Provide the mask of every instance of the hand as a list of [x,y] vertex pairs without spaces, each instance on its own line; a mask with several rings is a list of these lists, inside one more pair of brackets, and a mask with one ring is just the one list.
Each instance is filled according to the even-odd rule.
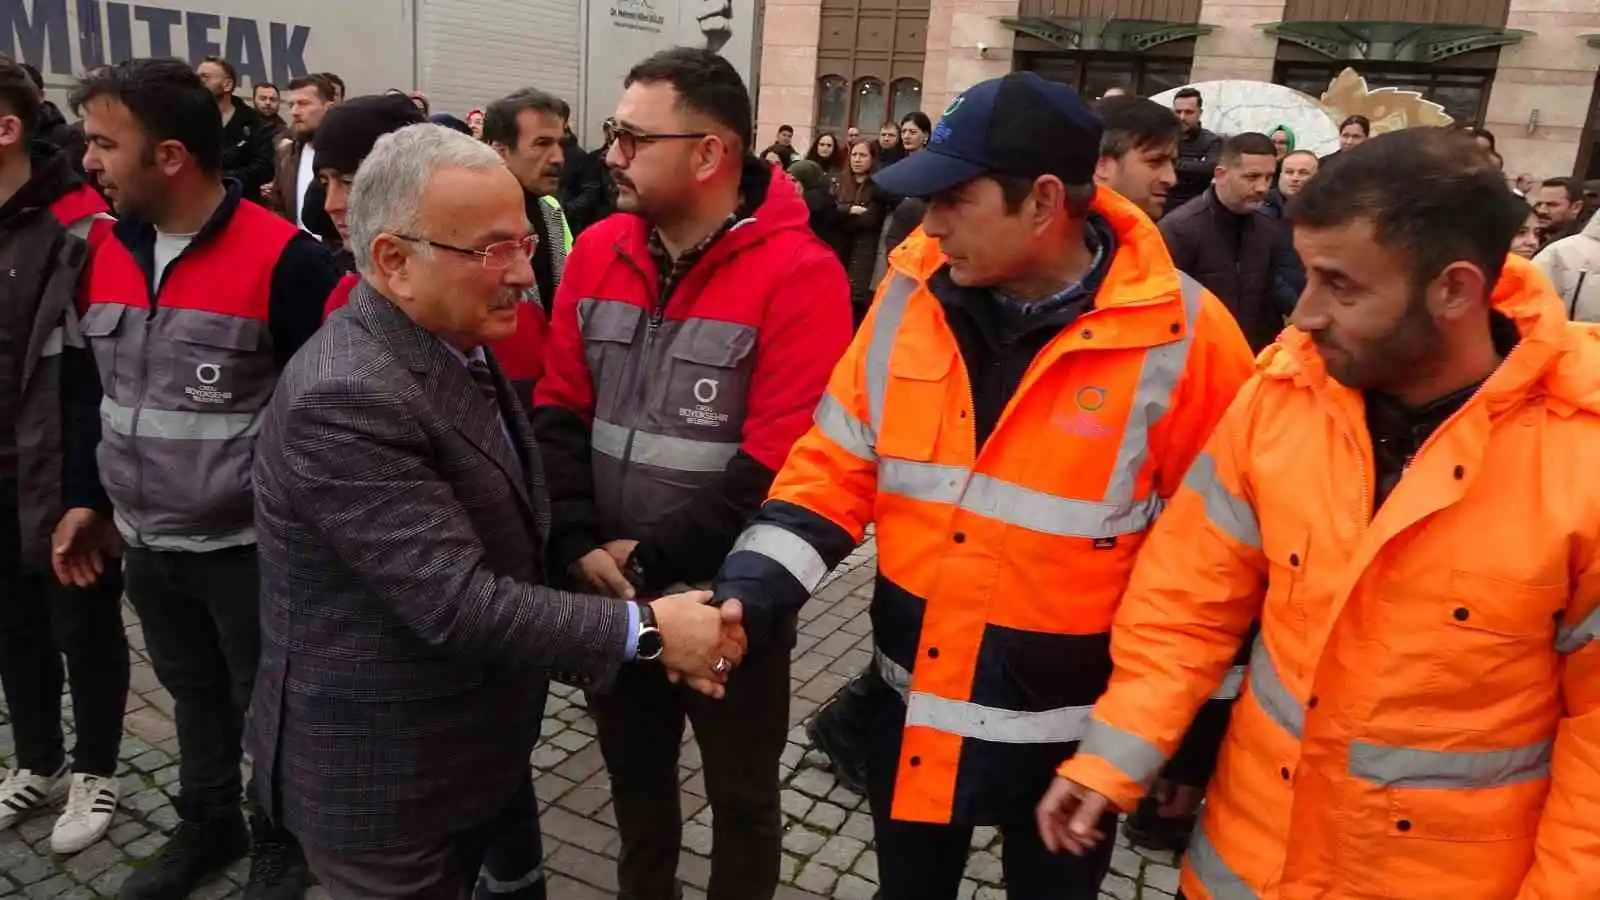
[[262,185],[260,189],[260,196],[265,200],[272,200],[275,196],[275,184],[269,182]]
[[742,605],[736,600],[731,600],[718,607],[708,605],[713,595],[707,591],[691,591],[662,598],[650,604],[662,636],[663,646],[661,661],[674,682],[684,678],[692,688],[715,698],[723,697],[725,683],[732,670],[743,658],[748,643],[742,625]]
[[1164,778],[1156,778],[1148,794],[1158,803],[1158,815],[1163,818],[1184,818],[1192,814],[1197,810],[1204,795],[1204,787],[1177,784]]
[[1105,836],[1098,828],[1099,821],[1107,810],[1109,802],[1106,797],[1075,782],[1057,776],[1035,811],[1041,839],[1052,854],[1064,850],[1080,856],[1097,845]]
[[52,567],[59,582],[64,585],[85,588],[92,586],[104,571],[106,555],[115,555],[118,548],[118,539],[112,524],[92,510],[85,508],[74,508],[68,510],[55,528],[52,539]]
[[614,560],[619,570],[625,569],[628,559],[640,542],[636,540],[619,539],[608,542],[602,547]]
[[570,568],[571,574],[589,589],[600,595],[626,599],[634,598],[634,589],[624,576],[619,565],[610,553],[602,547],[591,551],[572,564]]

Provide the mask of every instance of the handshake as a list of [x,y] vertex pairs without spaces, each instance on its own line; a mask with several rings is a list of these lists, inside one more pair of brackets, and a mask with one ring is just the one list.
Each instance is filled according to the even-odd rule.
[[[743,658],[748,642],[743,627],[742,604],[735,599],[716,607],[708,605],[713,595],[707,591],[688,591],[663,597],[650,603],[663,644],[660,660],[673,682],[685,681],[693,689],[719,700],[724,695],[727,677]],[[571,572],[580,582],[598,594],[628,600],[633,599],[636,591],[622,572],[638,542],[619,539],[593,551],[574,563]]]

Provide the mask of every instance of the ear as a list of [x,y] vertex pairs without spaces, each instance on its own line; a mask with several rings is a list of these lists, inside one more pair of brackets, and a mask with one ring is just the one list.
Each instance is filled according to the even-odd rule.
[[0,116],[0,147],[9,147],[25,142],[25,130],[21,119],[17,116]]
[[1464,260],[1450,263],[1434,278],[1429,291],[1429,310],[1436,319],[1453,320],[1480,315],[1494,286],[1489,283],[1485,273],[1478,266]]
[[[1032,196],[1031,224],[1035,231],[1042,231],[1053,222],[1059,221],[1067,216],[1067,201],[1065,185],[1055,176],[1041,176],[1034,181]],[[1025,202],[1023,212],[1028,215],[1029,211]]]
[[169,177],[175,175],[184,165],[192,162],[193,158],[181,142],[174,140],[167,140],[157,143],[154,149],[154,164],[161,172]]
[[693,162],[696,178],[701,181],[707,181],[716,174],[725,158],[729,155],[728,147],[720,138],[710,136],[701,139],[695,151]]
[[1101,183],[1110,180],[1116,172],[1117,164],[1117,160],[1110,156],[1100,156],[1097,160],[1094,177],[1097,183]]
[[413,298],[414,270],[410,264],[413,260],[413,247],[390,234],[381,233],[374,237],[369,250],[372,269],[377,281],[385,286],[387,295],[402,303],[408,302]]

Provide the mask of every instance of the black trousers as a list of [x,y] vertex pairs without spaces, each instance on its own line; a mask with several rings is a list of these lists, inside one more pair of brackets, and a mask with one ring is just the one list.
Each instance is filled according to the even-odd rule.
[[157,677],[173,698],[180,755],[180,795],[175,806],[181,818],[196,822],[237,815],[243,789],[240,769],[244,720],[252,692],[260,646],[258,560],[254,546],[197,553],[128,548],[126,559],[126,594],[140,617],[149,656]]
[[474,894],[475,900],[545,900],[547,892],[543,871],[543,849],[537,802],[529,769],[524,781],[511,802],[493,823],[484,852],[481,870]]
[[129,676],[129,653],[121,616],[122,575],[118,561],[113,559],[97,583],[88,589],[61,586],[48,567],[24,566],[20,557],[20,536],[14,484],[0,484],[0,678],[9,711],[19,768],[52,775],[66,760],[62,719],[62,685],[69,674],[76,738],[72,754],[73,772],[111,777],[117,768]]
[[628,664],[610,692],[590,695],[602,750],[612,784],[614,806],[622,843],[619,864],[619,900],[676,900],[682,893],[676,877],[682,828],[678,760],[686,716],[692,724],[704,764],[705,786],[713,817],[712,869],[707,900],[770,900],[777,888],[783,829],[779,788],[779,765],[788,730],[790,654],[793,630],[752,653],[730,677],[724,700],[711,700],[682,685],[672,685],[659,665]]
[[[874,802],[873,811],[881,900],[955,900],[966,868],[973,826],[939,825],[888,820],[887,809]],[[1019,810],[1016,818],[999,824],[1003,843],[1001,861],[1008,900],[1098,900],[1100,885],[1109,869],[1116,826],[1116,815],[1108,815],[1100,826],[1107,839],[1083,858],[1066,853],[1050,854],[1041,841],[1031,810]]]

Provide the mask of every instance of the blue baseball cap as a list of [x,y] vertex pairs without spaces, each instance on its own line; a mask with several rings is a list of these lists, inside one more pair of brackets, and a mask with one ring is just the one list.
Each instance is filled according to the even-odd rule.
[[1032,178],[1053,174],[1068,185],[1092,185],[1103,127],[1100,117],[1075,91],[1061,83],[1049,81],[1032,72],[1017,72],[976,84],[952,101],[936,124],[926,147],[875,174],[873,182],[887,192],[908,197],[928,197],[984,175],[998,174]]

